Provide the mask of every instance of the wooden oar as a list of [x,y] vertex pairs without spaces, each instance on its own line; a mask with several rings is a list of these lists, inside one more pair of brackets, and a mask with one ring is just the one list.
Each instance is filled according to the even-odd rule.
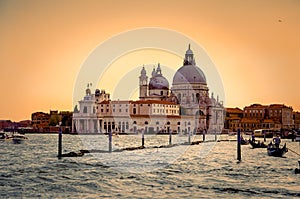
[[289,148],[287,149],[290,151],[291,151],[300,156],[300,154],[296,152]]

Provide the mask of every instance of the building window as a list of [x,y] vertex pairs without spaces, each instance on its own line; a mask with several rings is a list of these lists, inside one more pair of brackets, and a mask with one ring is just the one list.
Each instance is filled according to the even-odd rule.
[[113,112],[115,112],[115,109],[113,109]]
[[88,107],[84,106],[83,113],[87,113],[87,108]]
[[136,108],[133,108],[133,114],[136,114]]

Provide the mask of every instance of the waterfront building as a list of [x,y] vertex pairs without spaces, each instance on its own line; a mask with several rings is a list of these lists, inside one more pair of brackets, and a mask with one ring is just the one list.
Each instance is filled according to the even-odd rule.
[[186,52],[182,67],[178,69],[173,78],[172,86],[170,89],[168,80],[163,75],[162,69],[160,64],[153,68],[150,79],[148,78],[146,69],[142,66],[139,78],[139,100],[135,101],[131,100],[111,100],[109,95],[103,90],[97,89],[93,95],[88,85],[84,99],[79,101],[79,110],[76,105],[73,115],[73,128],[75,132],[84,133],[90,133],[99,132],[106,133],[110,131],[121,133],[135,133],[143,131],[158,133],[163,133],[169,130],[181,134],[187,133],[188,131],[196,133],[222,131],[224,123],[224,110],[222,102],[212,94],[210,98],[205,75],[200,68],[196,65],[193,52],[189,47]]
[[3,131],[17,131],[19,129],[30,129],[31,127],[31,121],[29,120],[24,120],[17,122],[9,120],[0,120],[0,130]]
[[233,131],[237,131],[238,128],[242,131],[250,132],[256,129],[270,129],[276,131],[295,128],[296,126],[294,123],[296,118],[295,113],[293,116],[293,111],[292,107],[289,107],[283,104],[275,104],[265,105],[257,104],[253,104],[244,108],[243,110],[236,108],[226,108],[225,129]]
[[259,119],[260,121],[260,128],[270,128],[278,130],[281,129],[289,129],[293,128],[294,124],[293,123],[293,111],[292,107],[289,107],[283,104],[275,104],[265,105],[257,104],[253,104],[244,108],[244,117],[247,118],[252,118]]
[[230,131],[237,131],[238,128],[240,128],[240,124],[243,117],[243,110],[240,110],[242,109],[235,107],[237,108],[227,108],[225,109],[226,113],[225,121],[224,124],[224,128],[229,130]]
[[[78,111],[77,104],[75,107],[73,113],[73,124],[72,126],[73,132],[80,132],[84,133],[93,132],[99,132],[97,127],[98,127],[99,120],[97,120],[96,107],[96,103],[99,99],[98,95],[99,97],[101,94],[101,98],[109,99],[109,94],[106,94],[105,91],[96,90],[95,94],[92,94],[90,88],[89,89],[90,85],[89,83],[86,90],[86,93],[83,99],[79,101],[79,105],[80,109]],[[97,96],[97,100],[96,101],[96,96]],[[98,110],[98,105],[97,108]]]
[[299,132],[300,128],[300,112],[296,111],[298,112],[293,112],[294,127],[294,129],[298,130]]
[[50,114],[42,112],[34,112],[36,113],[32,113],[31,118],[31,124],[34,130],[35,129],[44,129],[44,128],[49,126],[50,116]]
[[31,118],[31,126],[34,132],[58,132],[59,130],[59,126],[61,123],[62,130],[63,132],[68,133],[71,131],[72,119],[73,112],[67,111],[50,110],[49,113],[39,112],[32,113]]
[[261,121],[259,119],[255,118],[242,118],[240,122],[240,126],[239,129],[243,132],[251,132],[255,129],[257,129],[261,128]]
[[13,122],[10,120],[0,120],[0,130],[3,130],[9,128],[13,128],[14,126]]

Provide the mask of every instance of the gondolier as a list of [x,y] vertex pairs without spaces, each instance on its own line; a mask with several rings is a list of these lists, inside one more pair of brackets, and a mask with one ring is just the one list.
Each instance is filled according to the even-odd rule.
[[278,134],[277,137],[273,138],[273,141],[277,149],[278,147],[279,149],[279,146],[281,142],[280,136]]

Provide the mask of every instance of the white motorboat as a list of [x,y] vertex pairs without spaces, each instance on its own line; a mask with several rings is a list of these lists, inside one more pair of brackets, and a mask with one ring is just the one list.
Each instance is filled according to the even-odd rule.
[[18,132],[17,134],[13,134],[12,137],[13,143],[22,143],[23,141],[29,139],[23,134],[19,134]]

